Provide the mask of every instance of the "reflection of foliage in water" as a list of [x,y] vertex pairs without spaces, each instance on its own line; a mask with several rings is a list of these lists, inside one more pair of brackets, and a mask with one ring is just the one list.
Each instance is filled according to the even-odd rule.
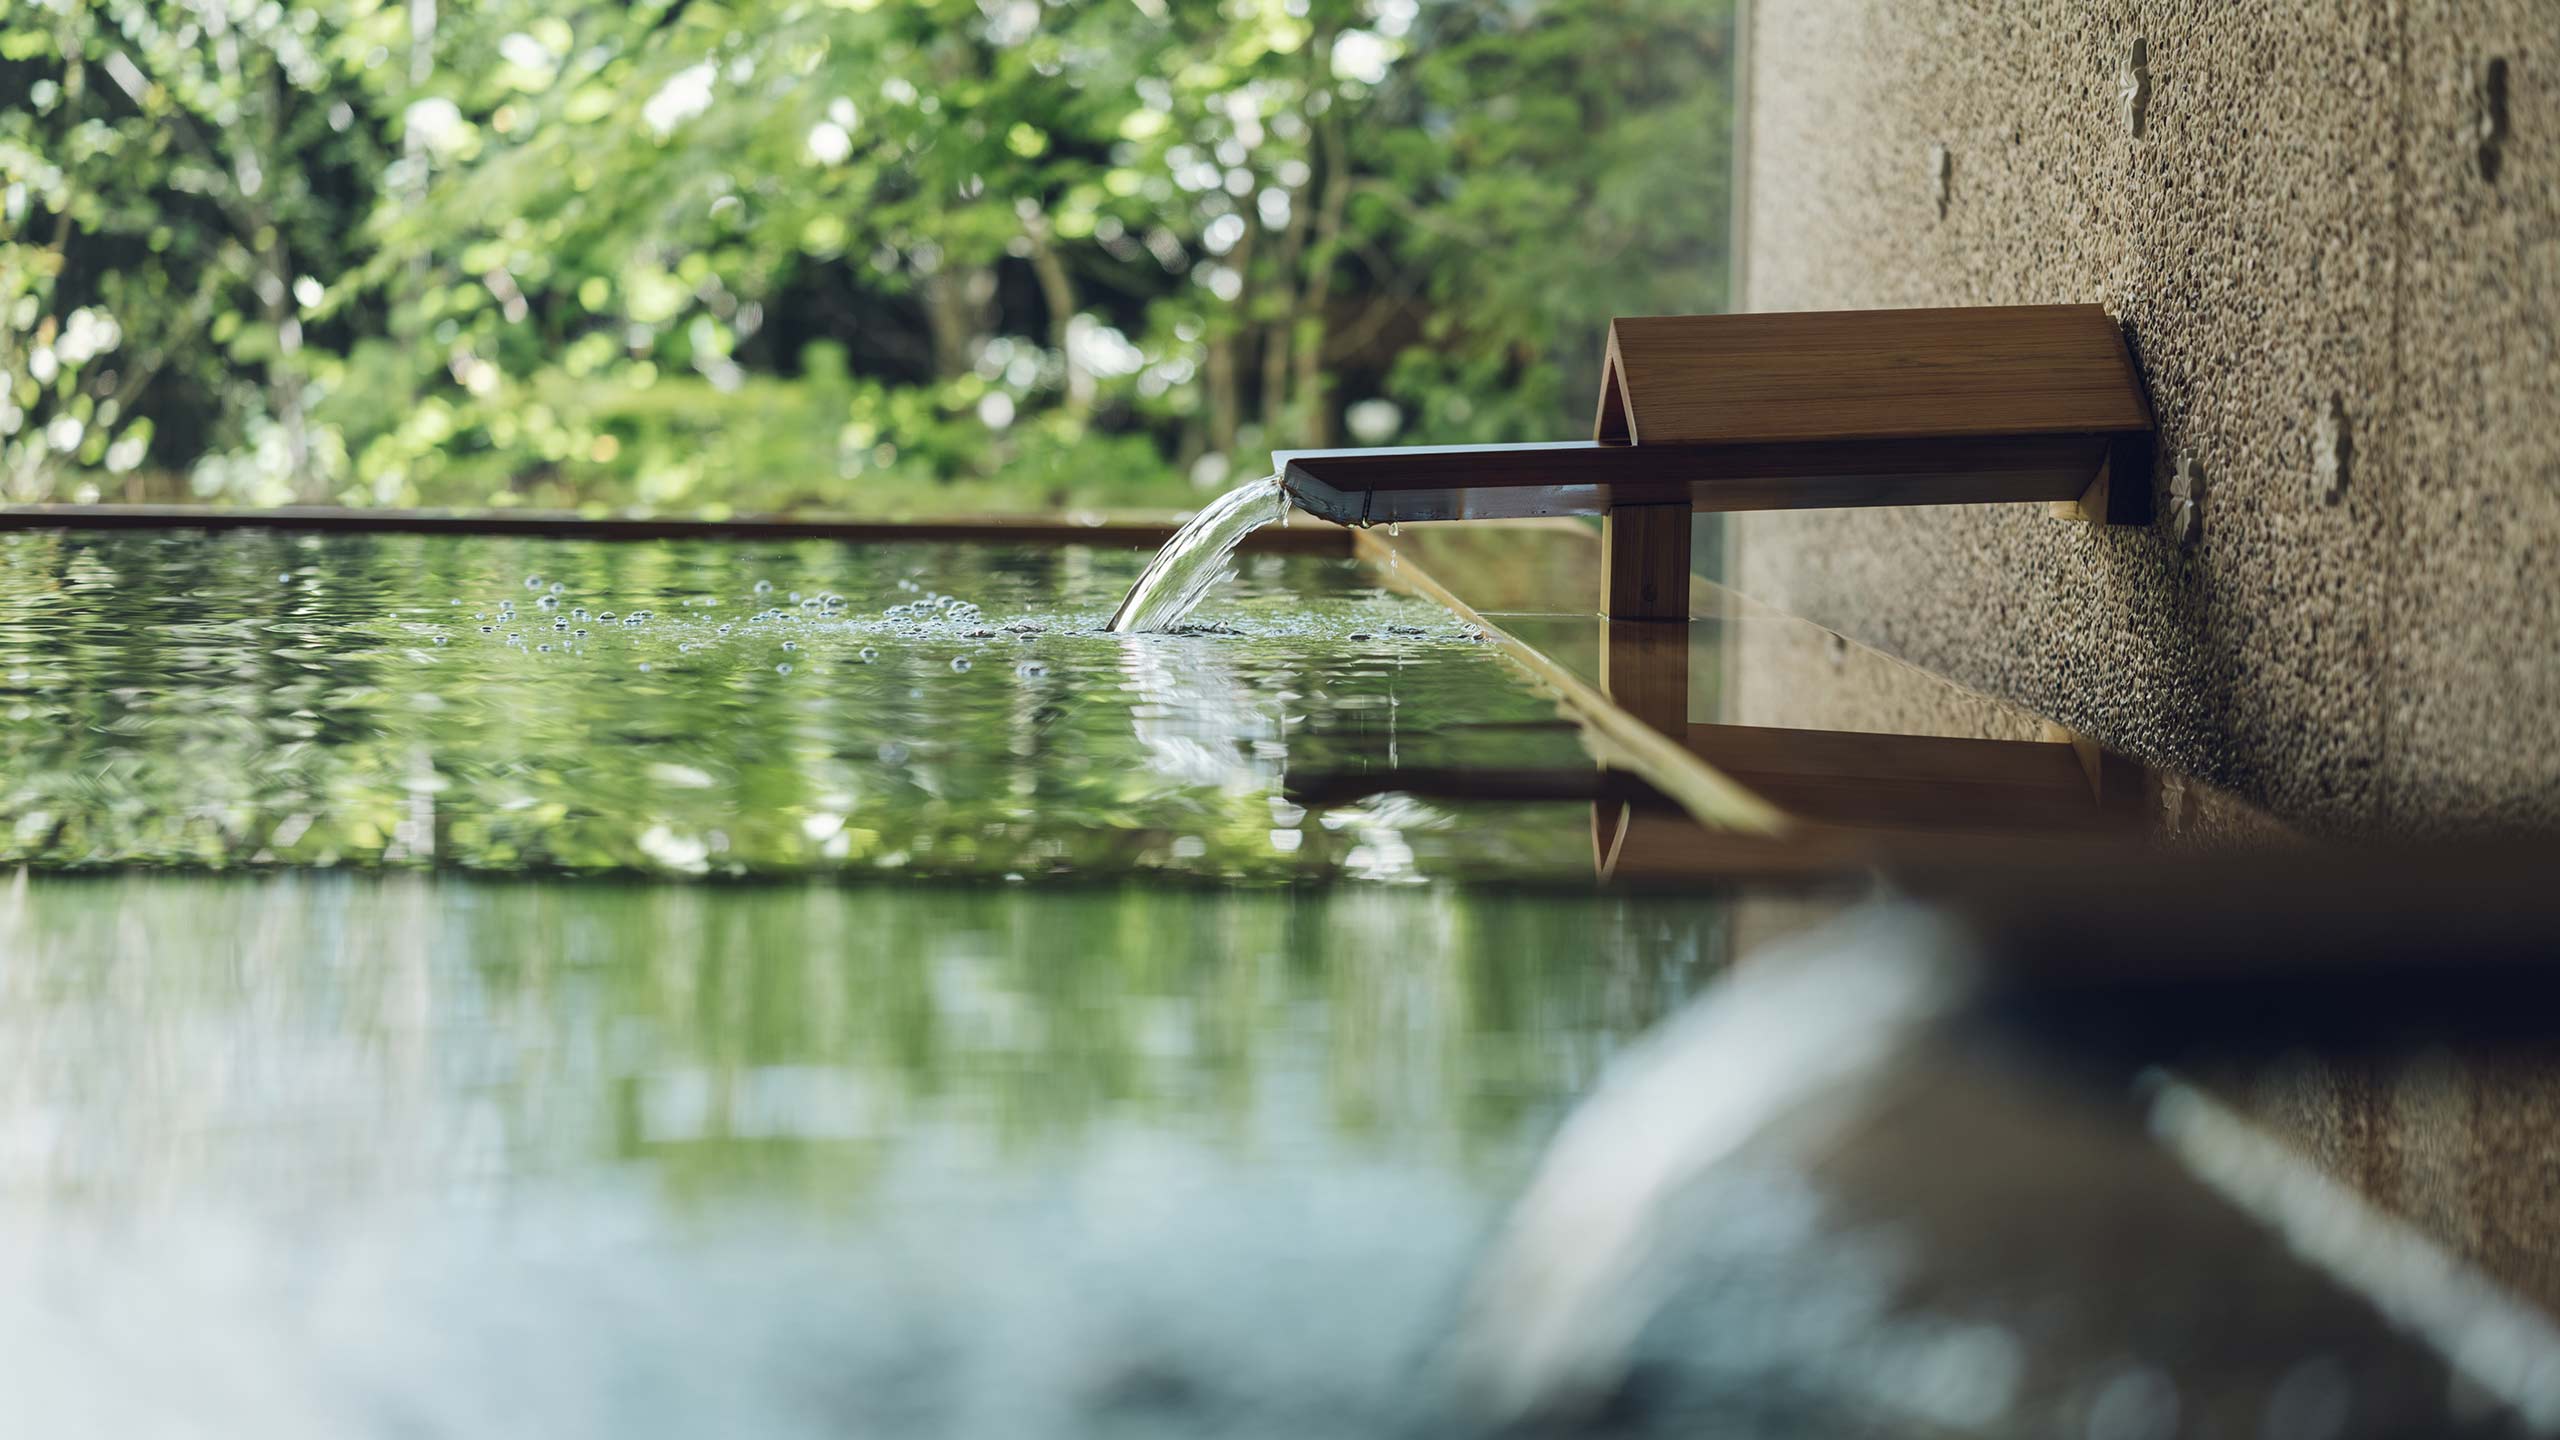
[[1322,1166],[1350,1154],[1508,1183],[1545,1122],[1615,1045],[1675,1005],[1721,955],[1716,908],[1672,899],[1534,899],[1443,889],[1270,894],[1154,889],[490,884],[446,878],[41,878],[0,896],[0,939],[13,959],[0,985],[0,1123],[57,1142],[20,1148],[0,1187],[122,1205],[180,1193],[197,1202],[292,1210],[379,1195],[499,1200],[540,1188],[577,1194],[637,1165],[690,1204],[755,1197],[830,1208],[885,1164],[952,1179],[1062,1163],[1101,1135],[1151,1134],[1284,1165]]
[[[1259,556],[1201,618],[1234,633],[1134,638],[1093,633],[1144,556],[1078,548],[574,543],[405,537],[27,533],[0,540],[0,861],[61,866],[284,864],[639,871],[682,874],[887,872],[977,876],[1152,872],[1267,882],[1354,872],[1401,879],[1464,868],[1563,877],[1588,875],[1587,832],[1570,807],[1469,808],[1464,826],[1428,805],[1307,817],[1276,793],[1288,769],[1586,762],[1552,704],[1434,607],[1367,589],[1349,561]],[[984,608],[893,620],[938,587]],[[846,596],[838,612],[795,606],[793,594]]]

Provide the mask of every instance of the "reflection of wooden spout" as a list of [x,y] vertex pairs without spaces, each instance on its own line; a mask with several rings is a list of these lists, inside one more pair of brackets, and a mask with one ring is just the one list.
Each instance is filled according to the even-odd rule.
[[[1699,881],[1848,875],[1881,865],[1950,863],[1951,857],[2016,858],[2066,843],[2135,838],[2156,817],[2156,787],[2137,764],[2064,741],[2022,741],[1695,724],[1674,731],[1691,751],[1784,812],[1787,823],[1777,832],[1726,829],[1702,823],[1681,804],[1631,772],[1601,768],[1420,767],[1291,772],[1285,794],[1296,803],[1323,810],[1394,791],[1448,804],[1587,802],[1595,871],[1602,881]],[[1620,665],[1644,648],[1657,660],[1684,626],[1618,626],[1631,637],[1617,652]],[[1638,670],[1652,681],[1665,672]]]
[[1274,459],[1299,507],[1346,525],[1597,512],[1609,516],[1611,581],[1603,611],[1621,619],[1686,615],[1685,577],[1689,511],[2059,501],[2085,520],[2138,524],[2149,518],[2151,416],[2133,360],[2115,323],[2096,305],[1618,319],[1611,325],[1593,441],[1580,443],[1280,452]]
[[2113,787],[2102,784],[2106,768],[2130,769],[2128,762],[2064,740],[2025,741],[1799,729],[1691,722],[1692,631],[1688,620],[1603,620],[1599,686],[1613,704],[1663,734],[1798,822],[1859,827],[2033,831],[2120,828],[2129,781],[2119,774]]
[[2065,741],[2031,741],[1792,729],[1697,723],[1684,728],[1687,749],[1801,822],[1854,827],[2023,833],[2121,830],[2140,820],[2142,769],[2127,760]]

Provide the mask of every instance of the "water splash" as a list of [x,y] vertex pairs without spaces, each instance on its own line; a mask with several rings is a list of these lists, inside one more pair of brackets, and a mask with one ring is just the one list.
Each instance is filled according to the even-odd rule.
[[1174,534],[1137,579],[1106,627],[1113,633],[1164,631],[1176,626],[1228,572],[1225,562],[1247,534],[1286,517],[1290,505],[1277,474],[1239,486],[1204,508]]

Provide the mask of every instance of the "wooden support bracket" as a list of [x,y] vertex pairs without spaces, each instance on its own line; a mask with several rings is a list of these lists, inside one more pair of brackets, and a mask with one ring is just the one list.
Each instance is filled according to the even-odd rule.
[[1600,667],[1601,689],[1612,703],[1657,730],[1678,740],[1688,729],[1691,663],[1691,626],[1685,621],[1612,619],[1605,622]]
[[1692,557],[1692,506],[1686,503],[1614,506],[1603,515],[1602,611],[1610,620],[1685,620],[1689,613],[1689,587]]
[[2147,432],[2110,436],[2107,451],[2096,475],[2079,499],[2053,502],[2051,510],[2055,517],[2073,522],[2100,525],[2145,525],[2152,519],[2152,436]]

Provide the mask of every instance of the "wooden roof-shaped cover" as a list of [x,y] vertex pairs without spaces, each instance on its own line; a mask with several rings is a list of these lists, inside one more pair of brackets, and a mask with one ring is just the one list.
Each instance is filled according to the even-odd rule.
[[2149,519],[2151,415],[2132,355],[2115,321],[2098,305],[2033,306],[1620,318],[1611,323],[1593,439],[1540,444],[1286,451],[1275,456],[1294,502],[1310,512],[1349,524],[1607,512],[1631,505],[1678,504],[1720,511],[1855,506],[2051,502],[2084,519],[2133,524]]
[[2146,432],[2152,421],[2138,374],[2118,324],[2099,306],[2091,304],[1621,318],[1610,325],[1594,440],[1626,444],[1767,444],[1796,442]]

